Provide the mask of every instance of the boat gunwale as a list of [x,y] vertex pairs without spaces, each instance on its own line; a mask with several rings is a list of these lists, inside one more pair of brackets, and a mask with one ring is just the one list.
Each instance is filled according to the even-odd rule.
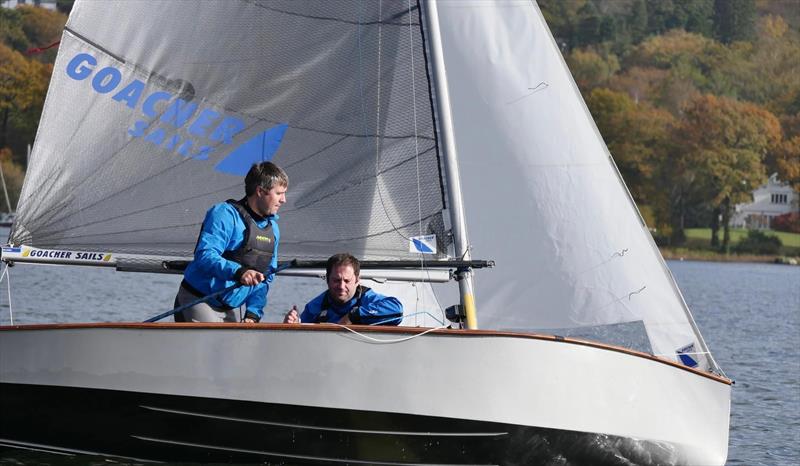
[[212,329],[236,329],[257,330],[347,332],[352,330],[363,333],[416,334],[435,335],[449,337],[505,337],[540,340],[579,345],[626,354],[664,364],[728,385],[733,385],[734,381],[726,377],[710,372],[704,372],[652,354],[614,345],[582,339],[555,335],[508,331],[455,329],[423,327],[400,327],[356,325],[345,326],[327,323],[314,324],[252,323],[179,323],[175,322],[157,323],[120,322],[116,323],[104,322],[102,323],[69,323],[47,324],[0,325],[0,332],[19,330],[33,331],[52,330],[107,329],[135,329],[168,330],[183,328],[191,330]]

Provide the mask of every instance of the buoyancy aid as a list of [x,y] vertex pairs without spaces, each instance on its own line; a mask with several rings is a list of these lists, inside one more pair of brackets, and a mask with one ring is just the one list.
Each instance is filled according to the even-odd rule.
[[264,228],[259,227],[245,205],[246,199],[238,200],[229,199],[226,202],[233,206],[244,220],[245,226],[244,239],[241,245],[238,249],[224,252],[221,257],[239,263],[244,267],[254,269],[263,273],[267,273],[272,260],[275,242],[274,232],[270,221]]
[[[364,294],[366,294],[371,289],[365,286],[359,285],[356,290],[355,296],[356,298],[356,303],[348,312],[353,323],[360,323],[353,320],[354,316],[357,320],[361,320],[356,316],[360,316],[359,312]],[[328,310],[331,306],[331,303],[328,292],[326,292],[321,303],[321,311],[317,316],[314,322],[317,323],[327,322]]]

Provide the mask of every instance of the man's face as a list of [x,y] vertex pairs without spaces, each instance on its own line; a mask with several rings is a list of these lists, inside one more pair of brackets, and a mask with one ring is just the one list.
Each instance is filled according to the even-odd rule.
[[359,283],[359,277],[355,275],[352,265],[340,265],[332,268],[331,272],[327,278],[329,293],[330,298],[338,304],[344,304],[353,298]]
[[283,186],[277,185],[268,190],[267,190],[259,186],[256,190],[255,207],[254,209],[256,213],[262,216],[273,215],[277,213],[282,204],[286,202],[286,196],[287,186]]

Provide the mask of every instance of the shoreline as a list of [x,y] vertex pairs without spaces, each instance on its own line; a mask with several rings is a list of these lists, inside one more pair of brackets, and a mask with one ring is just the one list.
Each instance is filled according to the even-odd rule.
[[725,254],[707,250],[701,250],[682,248],[659,247],[659,250],[665,260],[684,260],[697,261],[720,262],[764,263],[794,265],[798,265],[800,261],[797,256],[764,255],[746,254],[741,255],[732,253],[730,254]]

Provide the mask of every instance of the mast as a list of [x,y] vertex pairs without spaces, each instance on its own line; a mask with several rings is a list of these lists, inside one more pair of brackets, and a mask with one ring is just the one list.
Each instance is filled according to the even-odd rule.
[[[441,42],[436,1],[432,0],[421,1],[423,11],[421,11],[427,34],[431,60],[431,78],[435,92],[433,101],[438,117],[438,124],[441,143],[440,147],[443,153],[444,174],[447,181],[447,192],[455,251],[455,255],[460,259],[466,261],[471,260],[467,235],[466,224],[455,142],[454,143],[452,116]],[[459,285],[462,306],[465,308],[467,329],[477,329],[477,321],[474,300],[473,274],[471,266],[458,269],[456,275]]]

